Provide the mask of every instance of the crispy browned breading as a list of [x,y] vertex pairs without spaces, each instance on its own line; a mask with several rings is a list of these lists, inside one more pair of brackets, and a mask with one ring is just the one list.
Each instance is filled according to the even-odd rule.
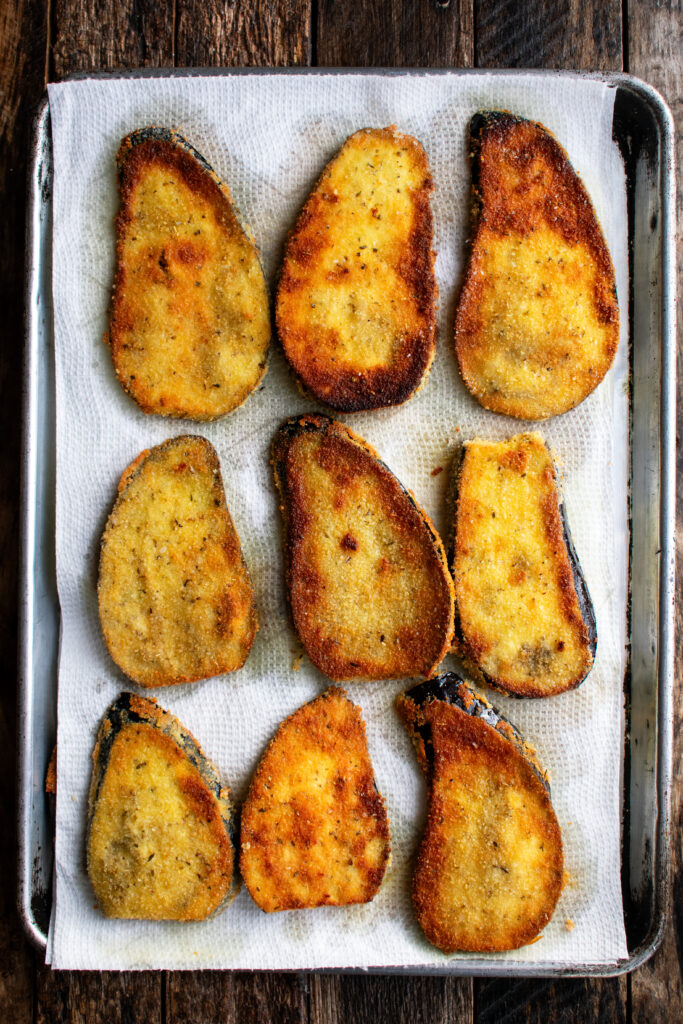
[[257,628],[254,594],[237,533],[228,510],[216,452],[205,438],[187,435],[172,439],[142,454],[124,471],[119,487],[119,493],[102,538],[98,587],[101,628],[112,658],[127,676],[147,688],[203,679],[240,668],[249,654]]
[[456,351],[464,383],[481,404],[495,411],[522,418],[541,419],[572,409],[593,391],[612,364],[619,340],[619,320],[614,271],[608,250],[589,197],[560,144],[540,125],[503,112],[477,114],[470,125],[475,209],[475,225],[455,325]]
[[542,773],[519,735],[486,702],[472,694],[473,699],[462,698],[468,687],[451,673],[398,696],[397,708],[416,745],[428,785],[427,821],[414,866],[412,889],[414,909],[427,938],[442,951],[494,952],[515,949],[534,941],[552,916],[563,885],[564,865],[561,833]]
[[177,719],[151,700],[123,692],[105,713],[93,754],[93,772],[89,797],[87,852],[88,873],[101,910],[107,917],[145,919],[199,920],[213,914],[229,903],[237,891],[233,881],[235,861],[229,791],[221,787],[218,773]]
[[331,905],[340,906],[370,902],[378,892],[390,857],[389,824],[383,798],[376,787],[360,709],[347,698],[344,691],[334,687],[295,712],[282,723],[258,765],[241,813],[240,872],[255,902],[266,912]]
[[373,449],[344,425],[317,414],[286,420],[273,442],[272,461],[285,523],[288,592],[294,623],[311,662],[332,680],[377,679],[433,674],[450,647],[453,631],[453,588],[442,544],[429,518],[384,464]]
[[108,339],[118,380],[145,412],[207,420],[226,414],[241,404],[259,383],[265,372],[271,330],[268,292],[253,240],[241,225],[228,190],[202,158],[180,135],[167,129],[147,128],[125,137],[117,154],[121,207],[116,220],[117,240],[115,278]]
[[524,697],[552,696],[580,685],[592,667],[597,639],[595,619],[589,595],[559,501],[552,458],[539,434],[521,434],[504,441],[473,440],[464,444],[456,466],[454,531],[450,559],[456,598],[456,649],[476,678],[508,694]]
[[57,789],[57,773],[56,769],[57,763],[57,746],[55,745],[52,750],[48,764],[45,781],[45,791],[47,794],[56,795]]
[[433,233],[430,200],[433,185],[424,148],[414,139],[392,127],[384,129],[364,129],[351,136],[326,168],[303,209],[288,242],[276,299],[276,326],[287,357],[303,387],[335,410],[350,411],[401,404],[425,381],[435,353],[435,314],[437,291],[434,273]]

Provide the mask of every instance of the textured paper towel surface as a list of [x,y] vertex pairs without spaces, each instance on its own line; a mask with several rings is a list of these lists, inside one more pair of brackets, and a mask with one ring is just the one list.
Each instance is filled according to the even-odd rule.
[[[221,459],[226,494],[255,586],[261,627],[246,666],[236,674],[155,694],[190,729],[240,801],[260,755],[281,719],[326,688],[326,680],[306,661],[294,672],[297,644],[286,615],[280,523],[267,457],[273,431],[286,416],[316,408],[300,395],[275,345],[264,385],[233,415],[208,425],[145,416],[118,385],[104,341],[113,269],[116,192],[114,158],[121,136],[148,123],[178,128],[227,182],[259,245],[271,290],[286,233],[321,170],[349,133],[361,127],[395,124],[424,142],[433,171],[436,265],[440,296],[438,352],[428,384],[402,408],[346,416],[344,421],[369,441],[443,531],[446,474],[430,475],[437,466],[447,466],[454,442],[478,434],[504,438],[527,425],[483,410],[468,394],[458,377],[451,330],[468,222],[469,174],[465,140],[468,118],[480,108],[503,108],[543,122],[564,145],[594,200],[616,266],[623,325],[626,319],[627,249],[623,166],[611,137],[613,91],[602,83],[550,76],[363,75],[241,76],[77,82],[49,87],[54,149],[54,290],[57,392],[57,570],[62,619],[59,689],[56,898],[48,949],[53,965],[62,968],[310,968],[355,965],[445,965],[450,961],[425,941],[414,919],[409,896],[410,862],[423,824],[425,792],[408,739],[392,707],[401,682],[348,685],[348,693],[363,709],[376,776],[390,815],[394,858],[379,895],[370,905],[264,915],[243,889],[234,904],[214,920],[193,924],[109,921],[98,912],[84,867],[85,829],[91,752],[101,715],[121,689],[134,689],[110,659],[100,635],[96,599],[97,549],[119,476],[139,451],[181,432],[200,432],[213,442]],[[570,525],[596,609],[599,639],[596,667],[578,691],[544,701],[493,700],[531,742],[551,777],[553,800],[563,832],[569,880],[552,921],[539,942],[499,959],[529,963],[608,963],[626,955],[620,887],[620,781],[625,624],[626,513],[626,350],[623,327],[618,362],[601,386],[579,408],[539,427],[559,458]]]

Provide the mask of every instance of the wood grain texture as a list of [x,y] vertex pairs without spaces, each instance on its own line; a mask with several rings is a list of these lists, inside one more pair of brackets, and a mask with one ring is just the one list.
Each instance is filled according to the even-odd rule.
[[172,66],[174,62],[174,43],[173,4],[164,0],[67,0],[54,0],[53,15],[53,35],[51,79],[60,79],[73,72],[103,69],[156,66]]
[[639,0],[628,5],[628,71],[653,84],[670,104],[678,128],[677,145],[678,192],[677,196],[678,310],[678,374],[677,473],[678,483],[676,529],[677,540],[676,663],[674,676],[677,688],[674,712],[675,734],[674,743],[672,809],[672,859],[673,871],[672,906],[662,945],[652,959],[631,977],[632,1021],[636,1024],[648,1024],[652,1021],[683,1021],[683,858],[681,846],[683,831],[683,622],[683,269],[683,119],[682,10],[680,0]]
[[476,1024],[570,1024],[627,1024],[626,979],[578,979],[546,980],[523,979],[512,981],[497,979],[479,982],[477,989],[477,1005]]
[[308,1018],[307,976],[301,974],[243,973],[217,972],[179,972],[169,975],[166,1024],[307,1024]]
[[177,66],[278,66],[305,65],[310,63],[310,42],[311,0],[277,0],[273,2],[247,3],[242,0],[177,0],[177,39],[176,60]]
[[36,987],[36,1009],[35,1024],[120,1024],[161,1024],[160,989],[161,977],[160,973],[70,972],[52,972],[49,968],[41,967],[38,971]]
[[33,1018],[33,954],[23,934],[16,908],[17,877],[16,873],[17,821],[15,770],[17,751],[15,726],[16,718],[16,681],[18,517],[23,339],[24,230],[26,206],[27,155],[34,111],[44,89],[48,23],[48,4],[42,0],[8,0],[0,6],[0,305],[3,317],[2,341],[0,345],[0,428],[2,439],[0,451],[0,662],[5,668],[0,679],[0,810],[3,825],[0,834],[0,1004],[6,1024],[28,1024]]
[[620,69],[622,54],[622,21],[620,0],[596,0],[592,3],[578,0],[475,0],[475,61],[477,67],[575,68],[594,69]]
[[315,44],[315,63],[321,66],[418,67],[471,67],[473,62],[473,21],[472,0],[377,0],[365,3],[344,3],[337,0],[319,0]]
[[430,977],[413,978],[401,976],[317,975],[310,979],[310,1024],[345,1024],[367,1022],[371,1024],[414,1024],[422,1021],[429,1024],[470,1024],[473,1018],[472,988],[470,979]]

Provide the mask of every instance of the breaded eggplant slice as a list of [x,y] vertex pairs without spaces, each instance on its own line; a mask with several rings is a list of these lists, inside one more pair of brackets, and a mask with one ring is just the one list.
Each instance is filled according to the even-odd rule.
[[267,288],[253,239],[241,225],[229,191],[197,151],[178,134],[164,128],[146,128],[124,137],[117,155],[121,207],[116,219],[116,268],[108,338],[117,376],[123,387],[145,412],[208,421],[237,409],[257,386],[265,373],[271,330]]
[[217,454],[210,442],[201,437],[188,435],[171,439],[152,449],[142,452],[122,474],[117,499],[102,537],[98,587],[99,611],[103,634],[113,660],[129,678],[148,688],[195,681],[240,669],[249,654],[257,628],[254,593],[237,534],[226,503]]
[[107,917],[190,921],[203,919],[223,909],[236,895],[233,814],[229,791],[222,787],[216,768],[207,760],[194,739],[173,715],[159,707],[154,700],[123,692],[109,707],[100,727],[93,755],[93,771],[89,795],[87,850],[88,873],[100,908]]
[[473,395],[488,409],[520,418],[542,419],[568,411],[586,398],[602,380],[613,361],[619,341],[619,318],[614,271],[607,246],[589,197],[562,147],[542,125],[506,113],[488,112],[475,115],[470,124],[470,142],[473,164],[474,231],[455,324],[456,352],[464,382]]
[[462,445],[454,473],[455,519],[450,558],[456,597],[455,647],[476,679],[511,696],[544,698],[579,686],[592,667],[597,645],[596,619],[584,577],[570,536],[563,505],[559,500],[552,457],[539,434],[522,434],[500,442],[476,439]]
[[287,588],[295,627],[312,663],[333,681],[433,675],[450,647],[453,631],[453,588],[442,543],[429,518],[367,443],[343,425],[318,414],[286,420],[273,441],[272,460],[285,526]]
[[422,384],[434,359],[437,288],[434,273],[433,232],[430,199],[433,185],[426,154],[419,142],[392,126],[385,129],[364,129],[352,135],[325,169],[288,240],[276,301],[276,327],[286,355],[302,387],[321,401],[339,411],[367,410],[404,403]]
[[518,948],[533,941],[551,918],[563,886],[564,868],[561,832],[551,803],[547,781],[533,753],[517,732],[497,711],[452,672],[398,695],[398,711],[413,741],[428,784],[427,822],[414,865],[412,895],[417,918],[428,940],[444,952],[495,952]]
[[376,786],[360,709],[339,688],[333,687],[295,712],[281,724],[257,768],[241,813],[240,870],[246,886],[258,906],[266,912],[324,906],[344,906],[372,901],[379,889],[390,857],[390,835],[385,803]]

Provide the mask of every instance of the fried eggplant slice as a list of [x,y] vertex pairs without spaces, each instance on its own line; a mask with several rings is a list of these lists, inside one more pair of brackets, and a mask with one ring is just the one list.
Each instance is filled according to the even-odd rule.
[[455,674],[449,673],[398,695],[397,709],[415,745],[418,759],[428,783],[427,821],[413,870],[412,895],[417,918],[428,940],[443,951],[495,952],[519,948],[535,940],[553,914],[563,886],[564,866],[561,832],[551,803],[547,781],[534,755],[517,731]]
[[464,444],[456,461],[453,484],[455,519],[450,558],[456,598],[455,647],[476,679],[511,696],[544,698],[579,686],[592,667],[597,645],[596,619],[584,577],[570,536],[563,505],[559,501],[553,461],[545,443],[538,434],[522,434],[500,442],[476,439]]
[[89,795],[87,842],[87,869],[100,908],[107,917],[187,921],[203,919],[223,909],[235,896],[234,869],[236,858],[233,830],[233,813],[229,791],[221,786],[219,774],[180,722],[153,700],[124,692],[109,706],[101,725],[93,754],[93,771]]
[[220,181],[201,155],[178,134],[165,128],[146,128],[124,137],[116,158],[121,204],[116,220],[117,243],[115,279],[108,338],[117,376],[122,386],[145,412],[208,421],[238,408],[258,385],[265,373],[271,332],[269,302],[265,280],[253,239],[241,225],[227,186]]
[[488,409],[520,418],[542,419],[568,411],[588,396],[601,381],[613,362],[619,340],[619,318],[614,271],[607,246],[586,189],[556,139],[541,125],[506,113],[486,112],[475,115],[470,124],[475,222],[467,267],[456,316],[456,351],[462,377],[469,391]]
[[434,273],[433,232],[430,199],[433,185],[426,154],[419,142],[391,126],[384,129],[364,129],[349,137],[325,170],[304,207],[288,241],[276,299],[276,327],[286,355],[303,388],[337,411],[371,410],[403,403],[424,383],[434,357],[437,289]]
[[124,472],[119,485],[119,493],[102,538],[98,582],[99,613],[103,634],[112,658],[128,677],[145,687],[155,687],[195,681],[240,669],[248,656],[257,628],[254,594],[237,533],[227,507],[217,454],[211,444],[200,436],[178,436],[140,454]]
[[313,664],[333,681],[433,675],[449,648],[453,632],[453,587],[440,538],[426,514],[367,444],[345,426],[318,414],[286,420],[276,435],[272,450],[272,462],[285,525],[287,587],[294,625]]
[[241,815],[240,870],[246,886],[258,906],[266,912],[324,906],[344,906],[372,901],[379,889],[390,857],[390,833],[384,800],[376,786],[360,709],[334,686],[284,720],[265,752],[255,772]]

